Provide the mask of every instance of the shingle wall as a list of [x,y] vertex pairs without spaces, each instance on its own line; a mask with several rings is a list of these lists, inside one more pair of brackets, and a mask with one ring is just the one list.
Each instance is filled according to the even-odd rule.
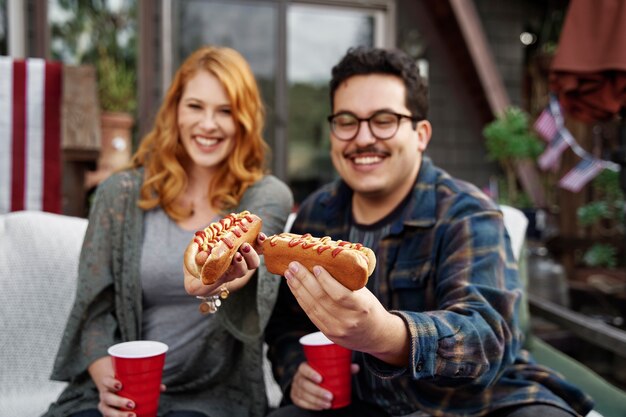
[[[456,70],[441,50],[442,44],[436,39],[427,39],[422,36],[426,44],[426,56],[429,62],[430,118],[433,128],[433,136],[427,152],[437,164],[452,174],[482,187],[488,184],[490,176],[500,173],[498,165],[487,160],[482,134],[482,126],[479,115],[473,106],[469,91],[457,79]],[[523,82],[524,48],[518,38],[530,16],[538,14],[536,2],[531,0],[475,0],[476,9],[480,17],[497,66],[502,76],[508,94],[513,104],[521,105]],[[407,33],[407,25],[412,25],[417,19],[413,16],[420,9],[411,3],[415,0],[400,0],[398,4],[398,26],[399,46],[402,46],[402,36]]]

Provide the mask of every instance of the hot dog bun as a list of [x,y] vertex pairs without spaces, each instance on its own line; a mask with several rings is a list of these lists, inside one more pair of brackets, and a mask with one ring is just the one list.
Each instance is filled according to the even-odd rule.
[[259,217],[247,211],[243,211],[237,214],[233,213],[225,217],[218,222],[213,222],[206,229],[196,232],[184,253],[184,267],[195,277],[202,280],[203,284],[210,285],[217,281],[227,270],[240,246],[245,242],[253,244],[261,230],[262,222]]
[[344,241],[334,241],[329,237],[317,238],[308,234],[302,235],[290,233],[282,233],[277,235],[269,236],[263,243],[263,252],[266,266],[269,272],[281,275],[286,271],[290,262],[295,260],[302,264],[311,272],[314,265],[322,266],[326,270],[338,281],[348,289],[355,290],[364,287],[376,264],[376,259],[372,250],[357,243],[352,243]]

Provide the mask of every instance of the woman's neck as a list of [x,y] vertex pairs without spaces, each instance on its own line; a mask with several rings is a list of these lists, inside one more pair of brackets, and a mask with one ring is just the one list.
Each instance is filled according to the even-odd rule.
[[181,198],[182,205],[191,209],[191,216],[178,222],[179,226],[185,229],[192,230],[206,226],[217,214],[219,210],[213,206],[208,194],[210,182],[213,176],[213,172],[201,169],[192,169],[188,174],[188,182],[187,187]]

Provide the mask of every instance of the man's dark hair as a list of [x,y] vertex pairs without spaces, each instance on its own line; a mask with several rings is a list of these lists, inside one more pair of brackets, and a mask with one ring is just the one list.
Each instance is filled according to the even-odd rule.
[[333,101],[335,93],[340,84],[352,76],[374,74],[388,74],[398,76],[403,80],[406,91],[406,105],[414,117],[420,119],[427,119],[428,109],[428,89],[424,79],[420,76],[418,67],[414,59],[402,51],[395,49],[385,49],[360,46],[354,48],[350,48],[340,62],[333,67],[330,85],[330,92],[331,108],[333,108]]

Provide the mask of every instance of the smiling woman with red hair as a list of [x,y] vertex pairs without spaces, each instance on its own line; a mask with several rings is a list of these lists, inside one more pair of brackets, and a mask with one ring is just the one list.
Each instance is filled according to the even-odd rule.
[[[107,348],[115,343],[133,340],[158,340],[169,345],[163,375],[164,390],[160,397],[159,414],[170,417],[195,416],[265,415],[267,405],[262,372],[262,334],[277,295],[278,278],[268,273],[261,264],[255,245],[243,244],[227,272],[213,285],[203,285],[201,280],[183,274],[183,253],[194,233],[231,212],[250,211],[263,219],[263,228],[257,244],[267,235],[281,232],[293,203],[291,192],[283,182],[265,172],[266,144],[262,137],[264,109],[256,82],[248,64],[239,53],[228,47],[202,47],[188,57],[177,72],[158,113],[154,127],[145,137],[127,169],[113,175],[98,187],[92,208],[79,266],[79,281],[75,301],[57,357],[52,378],[70,383],[46,416],[129,416],[136,406],[131,399],[117,395],[121,385],[115,377]],[[203,297],[232,294],[215,314],[204,316],[198,312],[198,301],[187,293]]]
[[160,203],[173,218],[184,218],[188,213],[190,207],[180,204],[179,198],[188,183],[184,169],[188,156],[179,138],[179,131],[177,127],[177,108],[189,80],[195,77],[198,72],[205,71],[219,80],[230,103],[230,109],[236,130],[233,138],[234,142],[232,150],[228,155],[225,163],[216,168],[208,189],[211,202],[216,207],[226,208],[235,206],[240,199],[247,187],[263,176],[267,145],[262,137],[264,111],[256,81],[245,59],[235,50],[228,48],[204,47],[193,53],[182,65],[176,74],[159,111],[154,129],[146,136],[132,160],[134,167],[145,166],[148,173],[142,189],[141,208],[151,208]]

